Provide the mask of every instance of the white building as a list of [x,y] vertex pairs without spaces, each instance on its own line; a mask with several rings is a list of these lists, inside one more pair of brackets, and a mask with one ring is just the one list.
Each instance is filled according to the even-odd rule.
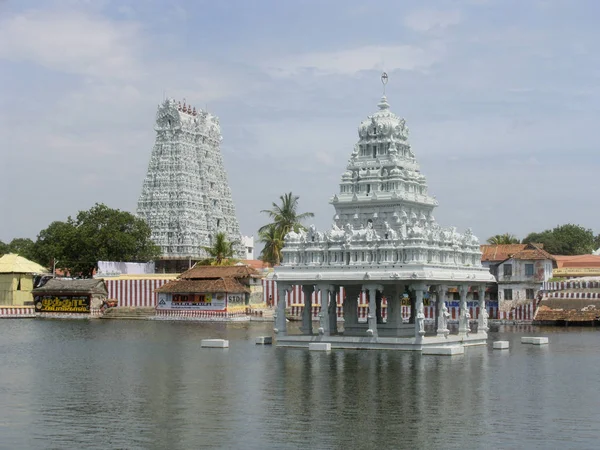
[[253,260],[254,258],[254,237],[252,236],[242,236],[242,244],[244,248],[245,252],[245,258],[243,259],[249,260]]
[[510,302],[514,302],[518,303],[537,299],[539,293],[543,286],[552,276],[555,263],[555,258],[550,254],[535,244],[526,244],[524,249],[512,255],[497,265],[495,269],[495,273],[498,285],[498,297],[500,305]]
[[[152,231],[151,239],[161,248],[163,259],[184,260],[198,259],[207,256],[202,247],[210,246],[218,232],[224,232],[230,241],[241,242],[240,230],[220,149],[221,135],[218,117],[209,113],[168,99],[158,106],[155,129],[156,138],[138,204],[137,214],[146,220]],[[242,258],[247,254],[239,244],[238,257]]]
[[[482,267],[478,240],[468,228],[462,235],[454,227],[444,228],[437,224],[432,212],[438,203],[428,192],[427,185],[408,140],[408,129],[405,120],[392,113],[385,94],[378,103],[379,110],[360,124],[358,130],[359,139],[351,154],[341,179],[340,190],[331,200],[335,213],[331,229],[321,233],[312,225],[308,232],[291,232],[285,236],[282,265],[274,269],[281,300],[293,285],[302,285],[305,294],[302,335],[287,335],[284,302],[279,303],[276,322],[277,344],[287,346],[307,346],[314,339],[311,318],[311,293],[319,290],[324,301],[321,308],[319,332],[321,339],[336,347],[392,348],[418,350],[427,345],[468,344],[484,344],[487,338],[487,314],[482,313],[477,333],[471,333],[467,305],[468,297],[479,300],[480,311],[485,311],[485,284],[494,280],[488,270]],[[460,293],[460,313],[458,334],[450,334],[446,326],[448,317],[446,304],[448,287],[457,287]],[[428,337],[424,327],[423,299],[428,293],[435,294],[438,306],[437,327]],[[341,286],[345,287],[343,335],[338,334],[335,313],[335,294]],[[368,323],[358,323],[357,300],[361,291],[367,291],[369,296]],[[409,324],[403,324],[400,315],[402,298],[410,298],[413,313]],[[381,301],[385,294],[388,307],[388,319],[384,324],[381,314]],[[385,85],[388,77],[385,73],[381,78]]]

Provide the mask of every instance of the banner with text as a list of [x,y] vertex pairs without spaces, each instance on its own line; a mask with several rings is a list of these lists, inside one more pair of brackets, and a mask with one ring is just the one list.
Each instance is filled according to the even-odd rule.
[[35,308],[36,312],[50,312],[73,313],[90,313],[90,298],[87,296],[36,296],[35,301]]
[[226,301],[224,293],[211,294],[178,294],[160,293],[158,300],[157,309],[164,310],[195,310],[218,311],[224,311],[226,308]]

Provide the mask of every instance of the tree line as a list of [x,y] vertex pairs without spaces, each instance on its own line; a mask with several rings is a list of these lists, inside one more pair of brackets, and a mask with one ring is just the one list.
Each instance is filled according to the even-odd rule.
[[55,221],[39,233],[35,241],[28,238],[17,238],[6,244],[0,241],[0,254],[15,253],[52,270],[54,268],[62,270],[73,276],[91,277],[97,268],[97,261],[112,261],[147,262],[156,259],[160,256],[160,249],[150,238],[151,230],[145,221],[128,212],[112,209],[103,204],[96,204],[88,211],[79,211],[75,217],[69,216],[66,221]]
[[513,234],[508,233],[492,236],[487,239],[487,243],[492,245],[507,244],[525,244],[532,243],[543,244],[544,250],[554,255],[568,255],[589,254],[600,247],[600,234],[594,235],[593,230],[574,224],[557,225],[555,228],[542,231],[529,233],[525,238],[521,240]]

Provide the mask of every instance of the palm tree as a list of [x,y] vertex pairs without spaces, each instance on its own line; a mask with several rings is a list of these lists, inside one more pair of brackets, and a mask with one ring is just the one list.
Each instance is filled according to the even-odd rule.
[[491,237],[487,239],[487,243],[493,245],[519,244],[520,240],[516,236],[509,233],[505,233],[501,235],[496,235]]
[[281,204],[272,203],[272,209],[268,210],[262,210],[261,212],[265,213],[272,219],[272,223],[265,225],[259,229],[259,233],[261,240],[266,239],[272,241],[272,249],[265,253],[260,253],[264,255],[271,253],[269,257],[274,264],[278,264],[281,260],[281,249],[283,245],[284,236],[292,230],[296,232],[305,229],[301,222],[307,218],[314,217],[313,212],[297,213],[299,197],[290,192],[280,196]]
[[212,246],[206,246],[200,247],[211,256],[200,262],[201,265],[231,265],[238,261],[232,257],[235,255],[234,245],[237,243],[228,240],[226,234],[223,232],[218,232],[215,237],[215,240]]
[[279,264],[281,260],[281,250],[283,246],[283,238],[280,233],[279,233],[275,224],[270,224],[267,228],[259,233],[260,242],[265,244],[261,252],[260,259],[274,266]]

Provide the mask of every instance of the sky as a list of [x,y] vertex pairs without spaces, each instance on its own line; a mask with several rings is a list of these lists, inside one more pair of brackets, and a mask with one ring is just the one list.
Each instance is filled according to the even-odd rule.
[[406,118],[413,150],[429,183],[429,192],[440,201],[434,215],[442,226],[470,227],[481,240],[507,231],[520,237],[565,223],[577,223],[600,233],[600,154],[596,133],[600,118],[600,54],[595,47],[600,40],[600,3],[596,0],[381,0],[374,2],[347,0],[210,0],[0,0],[0,240],[7,242],[16,237],[33,238],[54,220],[65,220],[98,202],[134,213],[153,146],[156,109],[165,95],[219,115],[223,137],[221,147],[242,233],[257,236],[257,229],[269,220],[259,212],[288,191],[300,197],[299,211],[314,211],[317,228],[329,228],[334,211],[328,200],[338,191],[340,178],[356,140],[359,122],[375,111],[382,92],[380,76],[384,70],[390,75],[386,93],[393,112]]

